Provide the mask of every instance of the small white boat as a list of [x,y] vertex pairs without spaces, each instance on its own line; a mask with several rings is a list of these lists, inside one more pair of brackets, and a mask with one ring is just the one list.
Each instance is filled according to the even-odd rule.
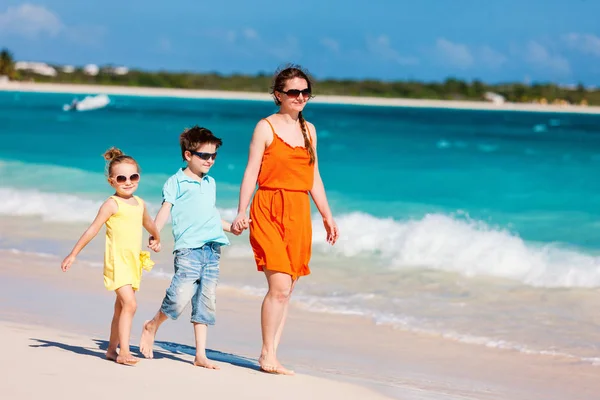
[[110,102],[109,96],[102,94],[94,96],[86,96],[83,100],[74,99],[72,103],[63,105],[63,111],[86,111],[98,109],[106,107]]

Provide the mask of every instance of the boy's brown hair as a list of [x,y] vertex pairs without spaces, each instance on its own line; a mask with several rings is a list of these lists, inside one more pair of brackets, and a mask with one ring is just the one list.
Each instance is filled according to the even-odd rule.
[[185,161],[185,151],[195,151],[204,144],[210,143],[215,145],[217,149],[222,145],[222,140],[218,138],[208,129],[197,125],[187,129],[180,135],[180,146],[183,160]]

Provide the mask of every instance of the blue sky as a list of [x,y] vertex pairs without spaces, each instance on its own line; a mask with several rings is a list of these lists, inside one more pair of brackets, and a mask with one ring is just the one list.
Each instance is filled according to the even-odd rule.
[[318,78],[371,78],[389,80],[415,79],[438,82],[450,76],[466,79],[481,79],[487,82],[522,81],[548,81],[600,85],[600,0],[371,0],[307,0],[297,1],[247,0],[173,0],[167,1],[145,0],[34,0],[30,2],[3,0],[0,4],[0,46],[8,47],[18,60],[42,61],[65,64],[110,63],[151,70],[217,71],[225,74],[271,72],[281,63],[294,62],[304,65]]

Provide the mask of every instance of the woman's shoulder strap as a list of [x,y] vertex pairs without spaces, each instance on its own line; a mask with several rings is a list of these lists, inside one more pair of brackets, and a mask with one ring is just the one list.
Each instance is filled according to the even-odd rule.
[[272,131],[274,135],[276,134],[275,130],[272,124],[267,118],[263,118],[263,120],[267,122],[271,128]]

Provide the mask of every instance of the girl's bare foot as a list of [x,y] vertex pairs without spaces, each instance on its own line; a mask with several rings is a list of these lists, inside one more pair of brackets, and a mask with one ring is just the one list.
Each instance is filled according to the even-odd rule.
[[280,364],[278,360],[274,357],[270,357],[269,355],[261,355],[258,360],[260,368],[264,371],[269,373],[285,375],[295,375],[295,372],[287,369]]
[[210,362],[208,358],[196,356],[194,361],[194,365],[196,366],[203,367],[208,369],[212,369],[219,370],[220,368],[219,366]]
[[118,351],[117,353],[116,349],[108,349],[106,353],[106,359],[111,361],[115,361],[116,363],[118,356]]
[[135,357],[130,353],[125,353],[121,352],[118,356],[115,361],[120,364],[129,365],[134,365],[138,363],[139,359]]

